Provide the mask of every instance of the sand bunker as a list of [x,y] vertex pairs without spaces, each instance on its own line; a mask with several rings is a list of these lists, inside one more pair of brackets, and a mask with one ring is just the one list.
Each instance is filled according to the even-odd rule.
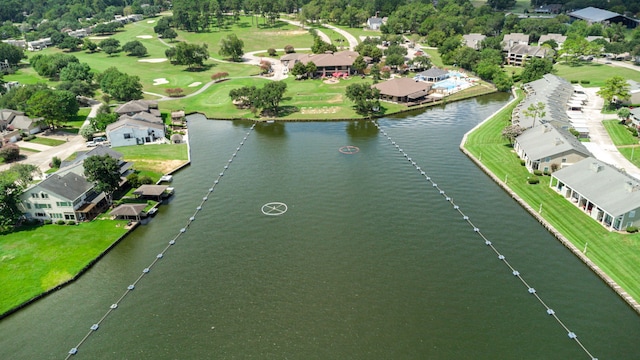
[[150,35],[139,35],[135,37],[143,39],[150,39],[154,37]]
[[188,87],[194,87],[198,86],[202,84],[201,82],[194,82],[190,84],[189,83]]
[[91,40],[102,40],[110,38],[110,36],[92,36],[88,38]]
[[159,63],[169,60],[165,58],[153,58],[151,59],[141,59],[137,61],[140,62],[155,63]]
[[155,20],[148,20],[147,23],[155,23]]
[[153,85],[155,86],[158,85],[167,84],[170,82],[165,78],[156,78],[158,79],[154,79],[154,81]]

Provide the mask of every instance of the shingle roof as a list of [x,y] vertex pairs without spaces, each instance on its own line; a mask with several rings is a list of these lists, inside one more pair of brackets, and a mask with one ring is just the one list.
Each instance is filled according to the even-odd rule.
[[137,120],[130,118],[124,118],[108,125],[107,124],[106,131],[107,133],[126,126],[132,127],[143,128],[152,128],[160,130],[164,130],[164,125],[145,121]]
[[445,75],[447,75],[449,72],[446,70],[441,69],[436,67],[433,67],[420,73],[418,74],[424,77],[435,78]]
[[373,85],[372,87],[377,88],[381,94],[390,96],[401,97],[412,95],[415,97],[416,93],[423,92],[425,96],[431,88],[432,84],[414,80],[410,78],[396,78]]
[[585,197],[602,209],[615,217],[622,215],[630,211],[640,207],[640,184],[638,180],[595,158],[590,157],[555,172],[554,171],[553,176]]
[[142,185],[135,190],[134,190],[133,194],[135,195],[144,196],[159,196],[163,194],[164,192],[168,187],[167,185],[156,185],[144,184],[146,185]]
[[307,63],[312,62],[318,67],[345,66],[351,66],[355,60],[359,55],[357,52],[347,50],[333,53],[321,54],[307,54],[303,55],[298,58],[302,63],[306,65]]
[[129,113],[144,112],[149,112],[151,108],[157,108],[157,101],[147,100],[134,100],[126,103],[117,108],[115,112],[119,114]]
[[110,215],[115,216],[139,216],[143,211],[146,207],[146,204],[122,204],[117,207],[110,212]]
[[566,130],[560,128],[556,128],[550,124],[544,124],[527,130],[515,139],[531,160],[538,160],[573,151],[582,154],[587,157],[592,155],[585,146],[574,136]]
[[54,174],[41,182],[39,186],[63,198],[73,201],[92,188],[93,188],[93,184],[89,183],[85,178],[72,172],[70,172],[62,176]]
[[565,42],[567,38],[568,37],[560,34],[550,33],[549,34],[541,35],[538,41],[538,43],[542,45],[545,42],[550,40],[554,40],[556,43],[561,44]]
[[593,7],[589,7],[581,9],[567,14],[571,17],[573,17],[591,22],[601,22],[620,15],[620,14],[606,10],[601,9]]

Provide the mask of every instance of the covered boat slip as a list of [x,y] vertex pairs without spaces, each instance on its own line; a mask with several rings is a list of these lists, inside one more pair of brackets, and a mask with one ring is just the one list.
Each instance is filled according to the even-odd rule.
[[173,194],[173,188],[166,185],[142,185],[132,193],[137,197],[143,199],[149,199],[157,201],[161,201],[163,199],[168,197]]

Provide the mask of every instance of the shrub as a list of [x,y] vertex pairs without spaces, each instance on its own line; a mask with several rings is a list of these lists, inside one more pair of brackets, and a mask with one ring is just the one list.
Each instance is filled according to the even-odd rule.
[[164,91],[171,97],[179,97],[183,96],[183,93],[185,91],[181,88],[168,88]]
[[76,222],[72,220],[68,221],[65,223],[68,225],[76,225]]
[[626,230],[629,233],[634,233],[638,232],[638,228],[634,226],[629,226],[631,227],[627,227]]
[[290,53],[294,53],[295,51],[294,47],[291,45],[286,45],[284,48],[285,53],[289,54]]
[[533,174],[537,176],[540,176],[544,173],[540,170],[535,170],[534,169]]
[[530,176],[532,177],[528,177],[527,180],[529,184],[538,184],[540,181],[538,177],[536,176]]
[[0,158],[3,158],[5,162],[10,162],[18,159],[19,157],[19,150],[20,152],[18,145],[11,143],[0,148]]
[[547,176],[551,175],[551,171],[547,169],[545,169],[543,173],[543,174]]
[[580,83],[583,84],[590,84],[590,80],[581,80]]
[[53,223],[51,219],[47,219],[43,221],[43,224],[48,225]]
[[145,175],[138,178],[139,182],[141,185],[148,184],[152,184],[154,183],[152,179],[148,176]]
[[525,166],[526,163],[524,159],[523,161],[521,158],[520,163],[520,165],[523,166]]
[[134,172],[126,176],[127,181],[132,188],[136,188],[140,186],[140,181],[139,177],[137,173]]
[[61,164],[61,159],[56,156],[55,155],[52,159],[51,163],[51,167],[54,168],[60,168]]
[[59,220],[55,223],[58,225],[64,225],[67,223],[63,220]]
[[275,49],[273,48],[269,48],[267,51],[269,56],[274,57],[278,54],[277,53]]
[[571,80],[570,83],[572,84],[576,84],[580,82],[577,80]]
[[559,169],[559,165],[556,163],[552,163],[551,166],[551,171],[554,172],[558,170]]
[[631,134],[635,137],[639,136],[638,135],[638,131],[634,126],[630,126],[626,128],[631,132]]

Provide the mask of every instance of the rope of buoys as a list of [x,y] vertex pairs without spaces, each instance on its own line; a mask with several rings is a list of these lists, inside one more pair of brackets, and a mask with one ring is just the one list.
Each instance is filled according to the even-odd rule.
[[256,124],[254,123],[246,134],[238,147],[236,148],[231,157],[211,186],[207,191],[207,193],[202,199],[200,203],[196,208],[194,214],[187,219],[186,223],[168,243],[161,252],[156,255],[154,259],[131,284],[127,286],[123,294],[110,306],[102,317],[95,323],[90,326],[90,329],[84,337],[79,341],[77,345],[69,350],[65,359],[68,359],[77,353],[80,347],[93,333],[99,329],[101,324],[113,311],[117,309],[126,296],[134,290],[136,286],[151,270],[172,246],[175,245],[180,236],[184,234],[195,219],[197,214],[201,211],[210,194],[214,192],[214,188],[218,183],[237,155],[247,138],[255,128]]
[[458,205],[456,205],[451,197],[447,196],[445,191],[439,187],[425,171],[401,149],[397,142],[392,140],[390,136],[375,121],[371,121],[390,142],[411,164],[426,180],[431,183],[433,188],[436,189],[443,198],[452,205],[453,209],[457,211],[462,216],[462,220],[467,222],[473,230],[497,256],[499,260],[503,262],[527,289],[528,292],[536,298],[545,309],[547,314],[553,317],[566,332],[569,338],[575,341],[592,360],[597,360],[578,338],[576,334],[570,330],[558,316],[553,309],[546,304],[538,293],[536,289],[532,287],[512,265],[507,261],[505,256],[501,253],[497,249],[490,240],[485,237],[480,230],[470,219],[468,215],[464,214]]

